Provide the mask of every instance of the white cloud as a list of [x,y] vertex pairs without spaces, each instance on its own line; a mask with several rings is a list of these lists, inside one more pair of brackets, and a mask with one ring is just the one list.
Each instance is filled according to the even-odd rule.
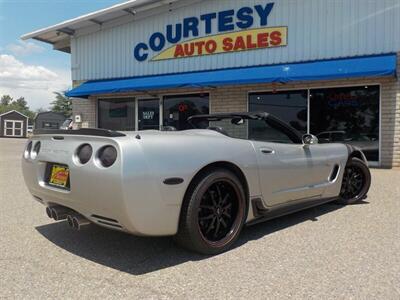
[[54,100],[54,91],[61,92],[70,88],[71,85],[70,70],[51,70],[43,66],[27,65],[22,62],[11,55],[0,54],[0,95],[8,94],[15,98],[23,96],[28,102],[28,104],[33,110],[41,107],[47,108],[50,102]]
[[46,49],[32,42],[18,41],[18,43],[16,43],[10,44],[6,46],[6,49],[14,55],[19,56],[23,56],[33,54],[42,53]]
[[0,79],[3,84],[8,84],[14,86],[27,86],[31,85],[33,87],[38,83],[42,82],[46,82],[57,78],[57,74],[50,70],[42,66],[38,66],[26,65],[11,55],[3,54],[0,57]]

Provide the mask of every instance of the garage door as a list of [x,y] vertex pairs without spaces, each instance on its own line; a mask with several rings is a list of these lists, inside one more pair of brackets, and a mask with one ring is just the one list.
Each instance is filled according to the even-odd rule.
[[22,137],[23,135],[23,121],[11,120],[5,120],[4,123],[4,136],[13,137]]

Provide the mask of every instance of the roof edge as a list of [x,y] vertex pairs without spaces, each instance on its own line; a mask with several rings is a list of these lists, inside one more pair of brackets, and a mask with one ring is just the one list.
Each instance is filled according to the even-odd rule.
[[19,114],[28,119],[29,117],[16,110],[12,110],[8,111],[2,114],[0,114],[0,117],[6,115],[10,113],[15,112]]
[[32,32],[25,34],[20,37],[23,41],[31,38],[35,38],[39,35],[64,28],[75,24],[82,21],[87,21],[94,18],[102,16],[106,14],[111,13],[115,11],[122,10],[130,8],[133,8],[150,3],[161,2],[165,0],[129,0],[129,1],[106,8],[93,12],[71,19],[65,21],[48,27],[42,28]]

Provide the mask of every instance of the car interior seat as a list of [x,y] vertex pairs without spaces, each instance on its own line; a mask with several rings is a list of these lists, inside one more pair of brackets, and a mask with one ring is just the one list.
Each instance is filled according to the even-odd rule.
[[175,127],[171,126],[163,126],[161,130],[162,131],[170,132],[173,131],[177,131],[177,129]]

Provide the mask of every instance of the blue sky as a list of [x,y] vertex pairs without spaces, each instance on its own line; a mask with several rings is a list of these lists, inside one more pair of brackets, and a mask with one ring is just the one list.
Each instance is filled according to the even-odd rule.
[[20,39],[20,35],[45,27],[91,12],[123,2],[119,0],[30,0],[0,0],[0,95],[9,94],[15,98],[23,95],[32,109],[47,108],[49,104],[54,98],[52,92],[68,89],[71,85],[70,78],[70,55],[62,52],[52,50],[51,45],[31,40],[23,43]]

